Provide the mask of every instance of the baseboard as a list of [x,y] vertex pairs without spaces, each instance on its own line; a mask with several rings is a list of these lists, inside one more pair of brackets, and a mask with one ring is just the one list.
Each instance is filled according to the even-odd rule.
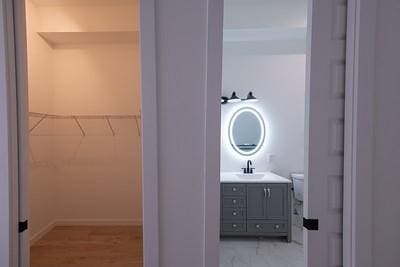
[[142,224],[142,220],[131,220],[127,219],[127,220],[100,219],[94,219],[96,220],[90,219],[61,219],[56,221],[56,226],[141,226]]
[[32,236],[30,240],[30,244],[31,246],[37,242],[39,240],[45,235],[49,232],[56,226],[56,222],[55,221],[48,224],[48,225],[43,228],[37,233]]
[[142,226],[142,220],[121,220],[99,219],[95,220],[91,219],[63,219],[61,220],[57,220],[50,223],[37,233],[33,235],[29,242],[31,246],[34,244],[50,231],[57,226]]

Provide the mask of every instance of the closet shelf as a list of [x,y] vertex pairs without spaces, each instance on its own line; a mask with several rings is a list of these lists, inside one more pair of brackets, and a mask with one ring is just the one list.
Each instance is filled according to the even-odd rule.
[[130,119],[135,120],[136,125],[139,137],[141,135],[140,124],[141,115],[59,115],[33,112],[29,112],[29,117],[38,118],[40,119],[29,129],[30,134],[46,119],[67,119],[74,120],[76,125],[79,129],[83,137],[87,135],[85,130],[80,121],[81,120],[105,120],[107,124],[112,135],[115,136],[116,132],[112,124],[112,120],[121,119]]
[[57,47],[65,45],[95,44],[131,44],[135,43],[139,41],[139,31],[135,31],[106,31],[84,32],[38,32],[39,35],[48,43],[53,47]]
[[137,0],[84,0],[86,1],[78,0],[31,0],[35,5],[40,6],[75,6],[102,5],[131,5],[136,4]]

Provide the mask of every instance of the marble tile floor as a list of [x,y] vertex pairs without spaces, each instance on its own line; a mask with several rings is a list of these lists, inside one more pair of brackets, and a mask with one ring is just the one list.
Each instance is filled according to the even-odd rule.
[[293,225],[293,240],[291,243],[287,243],[285,239],[279,238],[223,238],[220,242],[220,267],[304,267],[304,259],[302,243],[302,228]]

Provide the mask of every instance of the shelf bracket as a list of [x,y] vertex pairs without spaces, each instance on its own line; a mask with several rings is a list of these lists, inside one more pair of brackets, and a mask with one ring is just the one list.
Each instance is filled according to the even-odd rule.
[[78,118],[75,116],[73,117],[77,125],[81,131],[82,135],[82,136],[86,136],[86,134],[82,126],[79,122]]
[[34,129],[38,127],[43,120],[48,116],[46,115],[45,115],[42,117],[41,118],[29,131],[31,133]]

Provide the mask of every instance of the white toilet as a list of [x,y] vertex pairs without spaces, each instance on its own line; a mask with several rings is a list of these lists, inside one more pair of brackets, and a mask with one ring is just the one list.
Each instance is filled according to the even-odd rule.
[[293,182],[293,186],[294,196],[292,204],[293,206],[293,224],[297,226],[301,229],[302,225],[303,215],[303,200],[304,190],[303,192],[304,186],[304,174],[302,173],[292,173],[290,176]]
[[294,196],[298,201],[303,202],[303,198],[304,178],[304,174],[302,173],[293,173],[292,172],[291,177],[293,181]]

